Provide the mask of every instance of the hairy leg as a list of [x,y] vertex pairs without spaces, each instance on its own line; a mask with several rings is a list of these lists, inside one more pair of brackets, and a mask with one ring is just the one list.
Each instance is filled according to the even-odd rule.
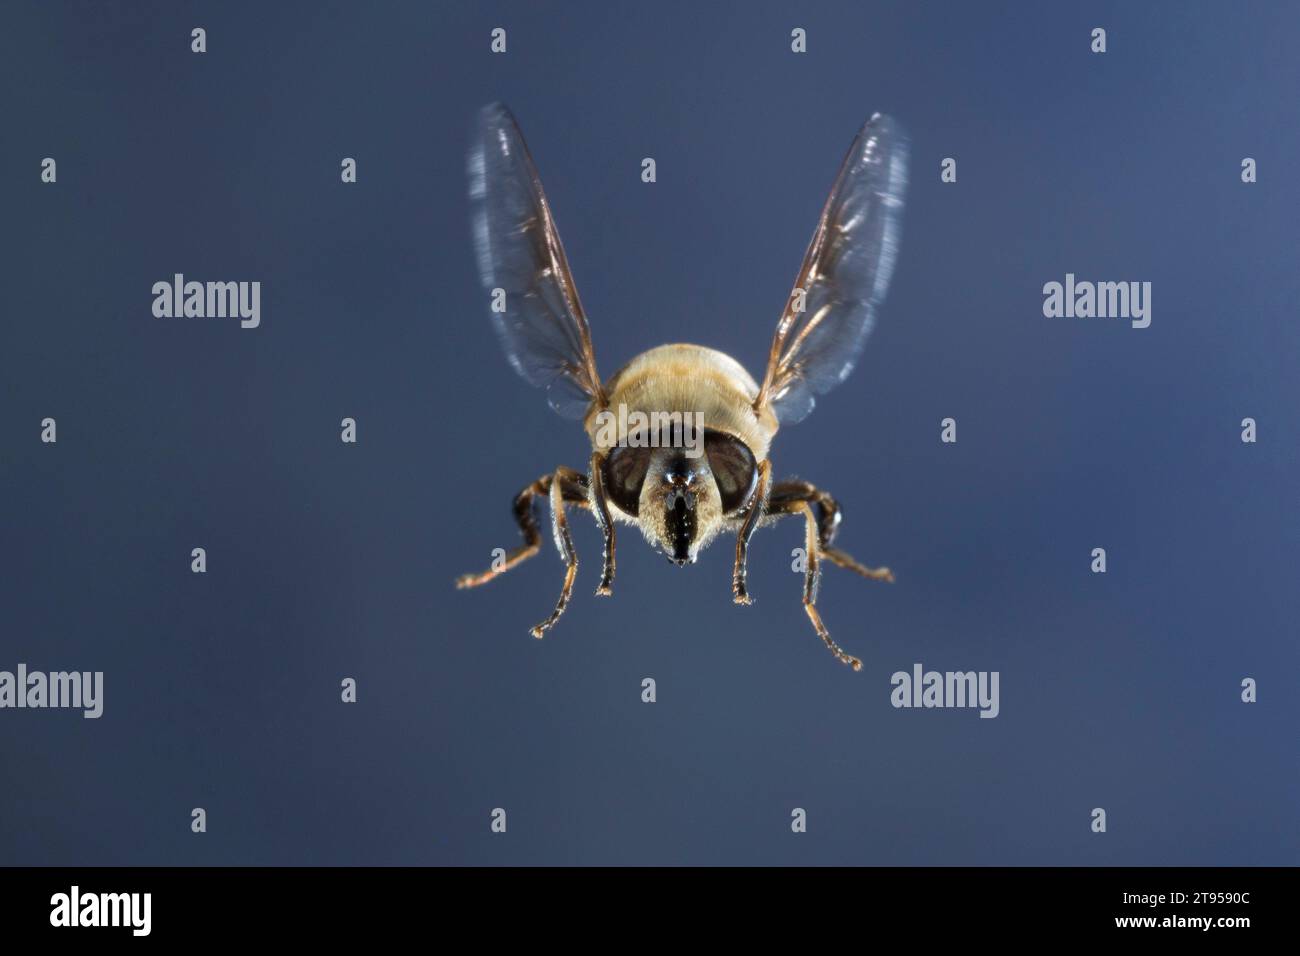
[[616,534],[606,498],[603,465],[605,456],[596,451],[592,457],[590,467],[590,487],[592,511],[602,532],[604,547],[602,576],[596,592],[597,595],[606,596],[610,595],[615,571],[615,554]]
[[578,561],[569,530],[565,508],[564,488],[578,486],[586,490],[587,477],[562,465],[554,474],[549,491],[551,510],[553,538],[562,559],[567,565],[561,593],[555,608],[546,620],[530,629],[532,636],[539,639],[555,624],[566,609],[570,599]]
[[[513,500],[513,513],[525,543],[507,554],[499,567],[493,567],[479,573],[464,574],[456,579],[456,588],[461,589],[481,586],[536,554],[540,548],[541,537],[533,512],[535,498],[550,494],[555,474],[551,473],[543,476],[523,489]],[[578,481],[561,483],[565,501],[585,507],[587,503],[586,494],[587,481],[585,476],[577,475]],[[567,473],[578,474],[569,469],[561,469]]]
[[768,492],[770,485],[770,462],[766,459],[758,464],[758,480],[753,500],[737,535],[733,573],[733,600],[738,604],[748,604],[753,603],[747,592],[747,552],[749,542],[757,528],[766,507]]
[[802,512],[806,519],[806,540],[807,562],[802,600],[805,611],[817,634],[838,660],[859,672],[862,668],[861,659],[848,654],[832,639],[815,606],[819,581],[820,568],[818,536],[819,532],[817,522],[811,506],[805,501],[800,501],[793,504],[794,513]]
[[893,575],[888,568],[867,568],[845,553],[830,546],[843,519],[838,506],[830,495],[807,482],[794,480],[778,483],[771,490],[766,511],[768,516],[803,515],[805,519],[806,572],[802,599],[805,611],[816,632],[837,659],[860,672],[862,665],[860,659],[848,654],[831,638],[815,606],[820,578],[820,559],[824,558],[872,580],[894,581]]
[[895,579],[889,567],[873,568],[866,567],[848,554],[831,546],[842,520],[842,513],[833,496],[803,480],[791,480],[778,483],[772,488],[768,513],[784,513],[796,502],[806,502],[815,507],[817,512],[818,547],[822,556],[837,566],[845,568],[871,580],[880,580],[892,583]]

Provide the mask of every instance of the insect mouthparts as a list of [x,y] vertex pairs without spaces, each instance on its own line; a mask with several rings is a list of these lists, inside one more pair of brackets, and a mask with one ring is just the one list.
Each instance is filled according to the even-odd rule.
[[679,567],[683,567],[695,563],[695,559],[688,554],[683,556],[676,556],[667,552],[662,552],[669,562]]

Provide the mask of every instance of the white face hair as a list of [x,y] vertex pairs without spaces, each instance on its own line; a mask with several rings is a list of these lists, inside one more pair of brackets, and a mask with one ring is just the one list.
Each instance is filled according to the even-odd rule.
[[679,566],[695,562],[701,549],[709,544],[721,528],[723,515],[721,497],[707,456],[692,458],[684,456],[681,449],[659,448],[651,451],[649,466],[640,492],[638,523],[646,540]]

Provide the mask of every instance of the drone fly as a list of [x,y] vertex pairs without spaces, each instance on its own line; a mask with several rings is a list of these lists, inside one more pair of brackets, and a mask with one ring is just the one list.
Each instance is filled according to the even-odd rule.
[[814,407],[815,397],[847,379],[859,357],[886,292],[896,256],[907,173],[908,139],[892,120],[877,113],[858,132],[839,171],[777,326],[761,381],[723,352],[691,344],[665,344],[638,355],[607,380],[598,374],[589,325],[540,179],[517,123],[505,107],[496,103],[483,109],[469,159],[471,219],[481,279],[499,302],[489,315],[511,366],[530,384],[547,388],[551,407],[565,417],[581,420],[593,447],[586,471],[562,466],[530,483],[514,498],[513,511],[525,542],[484,572],[459,577],[457,588],[479,587],[539,552],[542,540],[532,509],[537,498],[549,498],[554,541],[567,568],[555,610],[530,632],[539,639],[565,612],[578,566],[565,511],[569,504],[590,511],[603,535],[605,555],[597,595],[609,595],[615,575],[616,523],[637,524],[648,543],[680,567],[695,562],[701,550],[723,532],[735,536],[732,588],[736,604],[751,603],[746,581],[747,548],[756,529],[786,516],[803,516],[806,534],[802,604],[818,636],[840,661],[859,671],[862,663],[832,640],[815,606],[822,559],[872,580],[893,581],[889,568],[868,568],[833,546],[842,515],[832,495],[803,480],[773,481],[768,449],[780,426],[802,420]]

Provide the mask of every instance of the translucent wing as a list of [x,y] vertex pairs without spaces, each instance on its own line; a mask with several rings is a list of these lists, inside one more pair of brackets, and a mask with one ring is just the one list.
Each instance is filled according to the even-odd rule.
[[877,310],[886,293],[896,255],[907,174],[908,143],[905,134],[891,119],[876,113],[857,135],[838,173],[774,337],[763,383],[754,406],[759,411],[769,404],[781,423],[798,422],[813,409],[816,397],[843,381],[851,373],[873,326]]
[[547,387],[551,406],[564,417],[580,418],[592,401],[604,404],[604,394],[594,360],[589,328],[542,185],[516,121],[505,106],[493,103],[481,111],[475,140],[468,157],[472,227],[481,277],[486,289],[504,291],[504,302],[495,296],[490,318],[509,362],[529,384]]

